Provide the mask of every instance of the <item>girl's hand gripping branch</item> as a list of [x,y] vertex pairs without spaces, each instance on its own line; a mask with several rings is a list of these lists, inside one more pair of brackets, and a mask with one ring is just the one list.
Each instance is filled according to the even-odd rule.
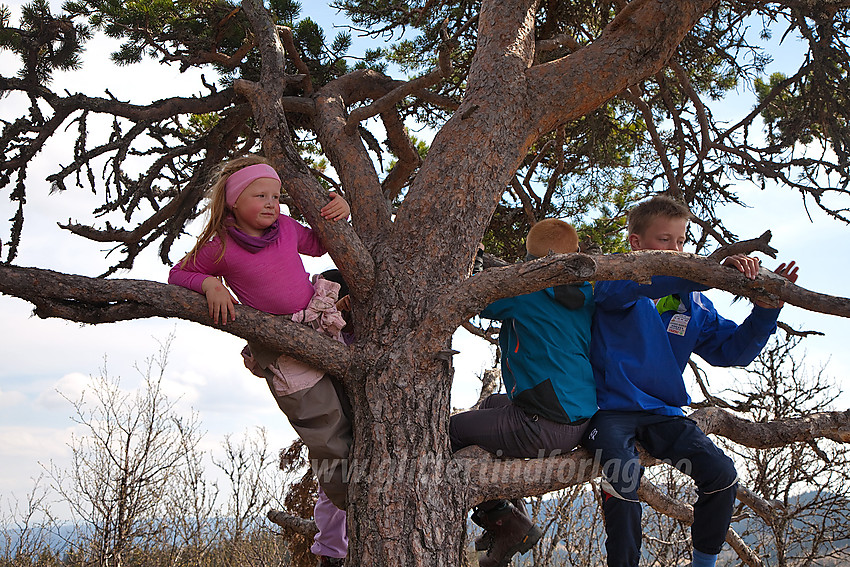
[[348,218],[350,211],[350,206],[338,193],[330,192],[329,195],[331,199],[320,211],[321,216],[326,219],[335,221]]
[[214,322],[218,324],[220,318],[223,325],[226,325],[228,318],[232,321],[235,320],[235,309],[234,305],[236,301],[227,289],[218,278],[210,276],[206,278],[201,285],[206,297],[209,309],[209,313]]

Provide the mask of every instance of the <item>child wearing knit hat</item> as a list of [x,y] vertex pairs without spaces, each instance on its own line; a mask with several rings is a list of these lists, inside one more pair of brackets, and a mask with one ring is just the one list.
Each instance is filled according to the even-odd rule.
[[577,252],[579,248],[577,231],[572,225],[559,219],[550,218],[542,220],[533,225],[526,238],[526,248],[529,255],[538,258],[545,256],[550,253],[561,254]]
[[[450,423],[450,438],[453,452],[474,444],[498,456],[517,458],[546,457],[572,451],[581,439],[589,419],[596,411],[596,390],[589,359],[590,327],[594,307],[591,285],[586,282],[557,286],[518,296],[497,300],[485,308],[480,316],[502,322],[499,338],[501,350],[501,371],[507,394],[494,394],[485,399],[477,409],[452,416]],[[513,555],[528,551],[542,535],[541,530],[533,525],[521,500],[490,500],[477,506],[471,518],[486,530],[476,541],[476,549],[487,552],[478,560],[481,567],[507,565]],[[578,251],[578,235],[570,224],[558,219],[544,219],[533,226],[526,239],[527,261],[550,254],[574,253]]]

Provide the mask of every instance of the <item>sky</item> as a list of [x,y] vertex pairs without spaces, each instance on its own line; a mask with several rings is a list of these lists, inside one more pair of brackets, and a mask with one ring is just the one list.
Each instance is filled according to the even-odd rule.
[[[71,433],[79,432],[69,400],[78,399],[104,367],[129,390],[141,383],[137,366],[156,353],[168,336],[174,335],[163,384],[181,414],[198,413],[206,434],[201,447],[215,454],[226,435],[239,436],[264,426],[272,449],[286,447],[295,435],[269,394],[264,382],[244,370],[239,354],[244,341],[219,331],[189,322],[157,318],[100,325],[83,325],[55,319],[43,320],[31,316],[32,305],[16,298],[0,296],[4,332],[0,345],[0,493],[0,511],[30,490],[34,479],[53,463],[63,468],[69,463]],[[773,231],[772,245],[780,251],[780,260],[797,259],[801,269],[798,284],[819,292],[847,297],[848,265],[845,245],[848,229],[810,207],[811,223],[801,213],[801,197],[787,190],[764,191],[742,183],[737,190],[750,209],[730,208],[723,214],[728,226],[743,239],[757,237],[767,228]],[[101,246],[59,230],[56,221],[87,221],[99,198],[83,188],[51,195],[44,177],[56,170],[56,163],[68,163],[74,131],[51,142],[30,166],[24,235],[16,266],[34,266],[95,277],[109,265]],[[106,88],[119,99],[143,102],[177,94],[188,95],[204,91],[198,73],[185,73],[150,62],[120,69],[88,56],[81,71],[57,74],[53,87],[102,97]],[[794,326],[826,332],[826,336],[805,341],[811,365],[828,364],[826,373],[838,381],[850,371],[850,357],[843,339],[850,329],[848,320],[811,313],[788,305],[779,319]],[[463,332],[454,342],[456,375],[452,406],[468,407],[476,398],[477,375],[491,364],[491,349]],[[168,270],[151,250],[142,254],[132,271],[117,276],[166,282]],[[722,314],[739,321],[747,315],[746,301],[732,304],[730,294],[711,291],[711,297]],[[741,375],[735,371],[717,370],[710,375],[715,392],[729,386]],[[26,101],[12,95],[1,100],[0,117],[14,116]],[[0,234],[7,235],[14,208],[5,198],[0,200]],[[345,22],[325,6],[316,13],[312,5],[308,13],[324,24]],[[308,272],[315,273],[333,266],[330,258],[304,259]],[[115,45],[100,37],[89,45],[89,53],[108,53]],[[175,261],[194,244],[189,237],[180,240],[171,254]],[[14,73],[10,56],[0,57],[0,74]],[[750,102],[731,98],[730,110]],[[850,399],[844,395],[841,410],[850,407]],[[15,15],[21,2],[10,2]],[[766,267],[779,263],[765,258]]]
[[[121,376],[122,389],[131,390],[140,385],[146,360],[157,353],[170,335],[173,339],[162,386],[182,416],[196,411],[206,432],[201,447],[215,455],[226,435],[239,438],[263,426],[272,450],[288,446],[296,436],[269,393],[265,382],[251,375],[242,364],[240,353],[245,341],[217,330],[186,321],[157,318],[98,325],[83,325],[56,319],[43,320],[32,316],[32,305],[17,298],[0,295],[0,311],[5,325],[0,346],[0,482],[0,518],[13,501],[29,493],[35,479],[53,464],[66,468],[71,454],[68,444],[73,433],[82,431],[72,420],[73,408],[69,400],[77,400],[90,386],[92,376],[99,377],[104,367],[111,376]],[[74,189],[51,195],[45,177],[57,169],[56,163],[68,163],[76,132],[74,127],[51,143],[33,160],[28,173],[25,229],[16,265],[38,267],[95,277],[109,267],[109,258],[104,258],[104,246],[88,242],[56,227],[56,222],[91,221],[91,211],[102,202],[87,189]],[[187,96],[204,91],[199,72],[181,74],[176,67],[165,67],[150,61],[120,69],[89,55],[80,71],[56,74],[51,88],[103,97],[107,88],[116,98],[141,103],[175,95]],[[467,407],[476,401],[475,376],[489,366],[489,356],[464,357],[456,361],[458,376],[468,376],[473,382],[460,381],[454,401]],[[133,270],[115,276],[166,282],[169,268],[159,261],[155,249],[142,253]],[[26,108],[26,99],[12,95],[1,100],[0,117],[7,119]],[[7,235],[15,209],[4,195],[0,202],[0,234]],[[308,273],[317,273],[334,266],[328,255],[318,258],[303,257]],[[103,37],[90,42],[88,53],[110,53],[117,44]],[[313,16],[327,25],[343,21],[332,9],[326,8]],[[192,237],[183,237],[171,252],[176,261],[194,244]],[[8,76],[17,71],[11,56],[0,56],[0,74]],[[462,345],[476,340],[461,331],[454,348],[469,350]],[[11,2],[14,22],[21,2]],[[476,350],[485,353],[490,349],[477,341]],[[337,32],[326,27],[329,38]],[[189,229],[197,235],[199,225]]]

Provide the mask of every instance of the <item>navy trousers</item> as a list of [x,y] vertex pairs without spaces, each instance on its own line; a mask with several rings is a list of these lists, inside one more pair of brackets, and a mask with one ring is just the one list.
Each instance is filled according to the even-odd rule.
[[635,446],[636,441],[651,455],[672,465],[695,480],[698,498],[694,506],[694,521],[690,530],[694,548],[706,554],[718,554],[722,547],[731,519],[737,488],[737,474],[732,460],[719,449],[692,420],[679,416],[670,416],[641,412],[599,411],[592,419],[582,444],[595,454],[603,473],[603,507],[607,536],[606,546],[609,567],[637,567],[640,559],[641,535],[641,507],[637,492],[643,472]]

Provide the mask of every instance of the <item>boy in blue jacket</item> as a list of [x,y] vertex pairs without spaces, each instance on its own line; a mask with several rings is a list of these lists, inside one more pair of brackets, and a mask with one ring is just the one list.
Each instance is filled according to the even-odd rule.
[[[692,527],[693,566],[714,566],[729,527],[737,488],[737,474],[733,463],[680,408],[692,402],[684,385],[683,370],[693,352],[714,366],[745,366],[755,359],[775,329],[779,310],[755,303],[752,312],[740,326],[720,316],[709,300],[699,292],[708,287],[677,277],[655,276],[647,286],[629,280],[596,282],[594,294],[596,309],[592,328],[591,361],[596,382],[599,410],[589,427],[583,444],[600,459],[603,473],[603,510],[606,526],[609,567],[637,567],[640,557],[641,535],[641,508],[637,493],[642,471],[635,446],[636,440],[652,456],[671,463],[695,480],[698,495]],[[628,217],[629,242],[633,250],[657,250],[682,251],[690,214],[687,206],[666,196],[657,196],[634,207]],[[738,269],[752,280],[759,273],[758,259],[736,254],[726,259],[723,264]],[[779,266],[777,273],[795,282],[798,275],[793,262]]]
[[[453,451],[475,444],[496,455],[513,458],[535,458],[570,452],[579,442],[596,408],[596,390],[589,359],[590,329],[593,310],[592,287],[586,283],[558,286],[493,302],[482,311],[481,317],[502,321],[499,337],[502,375],[508,394],[494,394],[482,402],[480,409],[453,415],[450,422],[450,437]],[[542,532],[531,523],[521,499],[511,501],[499,500],[485,502],[476,507],[472,520],[485,528],[485,534],[476,541],[476,549],[488,551],[478,561],[481,567],[505,566],[516,552],[525,553],[541,536]],[[544,219],[533,226],[525,242],[530,260],[550,253],[572,253],[578,251],[578,237],[573,226],[557,219]]]

